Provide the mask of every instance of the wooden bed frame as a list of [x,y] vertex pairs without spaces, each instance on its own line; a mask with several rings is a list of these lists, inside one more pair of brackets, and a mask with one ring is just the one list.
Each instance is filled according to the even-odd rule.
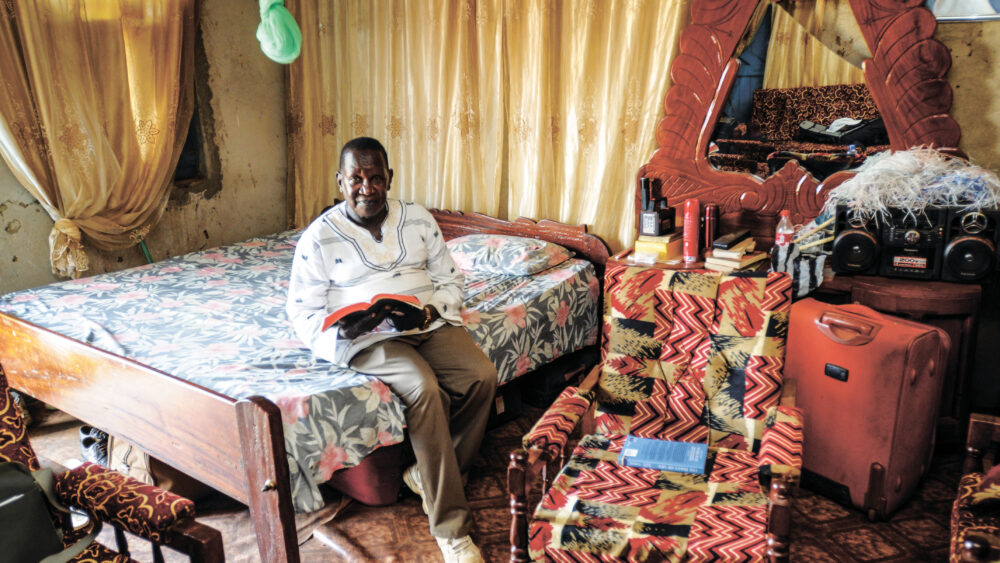
[[[249,506],[262,560],[298,562],[299,556],[280,410],[274,403],[261,397],[237,400],[128,359],[93,347],[0,312],[0,361],[12,387],[80,419],[135,443],[151,455]],[[549,221],[536,222],[523,218],[510,222],[478,214],[433,210],[446,239],[473,233],[509,234],[541,239],[561,244],[593,263],[602,272],[610,253],[607,245],[584,226],[571,226]]]

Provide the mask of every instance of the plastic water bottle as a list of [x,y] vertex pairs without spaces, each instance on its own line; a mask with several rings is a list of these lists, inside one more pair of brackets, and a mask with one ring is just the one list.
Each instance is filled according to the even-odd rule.
[[789,247],[793,242],[795,231],[790,218],[790,212],[787,210],[782,210],[780,214],[780,219],[777,226],[774,245],[771,250],[771,257],[772,271],[787,271],[783,264],[787,259]]
[[776,228],[775,245],[778,246],[785,246],[793,242],[795,231],[790,218],[790,212],[787,210],[782,210],[780,214],[780,219]]

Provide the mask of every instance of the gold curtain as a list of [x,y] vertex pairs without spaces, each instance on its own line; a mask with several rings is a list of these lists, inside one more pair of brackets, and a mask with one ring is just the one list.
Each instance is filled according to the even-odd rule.
[[297,0],[286,3],[302,29],[302,54],[289,68],[288,124],[290,161],[289,178],[294,203],[293,224],[304,227],[340,194],[335,180],[340,147],[351,138],[364,135],[378,138],[385,146],[395,173],[391,196],[433,207],[499,214],[504,125],[501,14],[501,0],[466,1],[438,0],[349,1]]
[[[771,36],[767,54],[763,88],[779,88],[864,83],[864,75],[860,66],[853,64],[825,45],[819,36],[822,30],[835,27],[846,31],[847,36],[855,36],[851,30],[858,29],[847,0],[817,0],[794,3],[794,13],[790,13],[779,5],[773,4]],[[850,57],[860,60],[861,56]],[[860,37],[859,29],[856,36]]]
[[634,240],[634,197],[637,172],[656,148],[655,129],[663,114],[662,104],[669,84],[669,67],[678,47],[680,32],[689,20],[689,2],[651,0],[611,0],[595,1],[509,0],[506,12],[506,43],[509,71],[509,215],[588,224],[617,251]]
[[520,216],[588,224],[616,249],[632,241],[635,173],[655,149],[655,132],[669,80],[669,67],[688,17],[689,1],[631,0],[440,0],[373,2],[367,0],[297,0],[288,3],[303,32],[302,57],[289,67],[288,123],[290,154],[290,185],[295,226],[304,226],[338,195],[334,174],[341,145],[357,135],[375,136],[385,143],[395,175],[394,196],[433,206],[513,218]]
[[83,242],[105,251],[136,245],[159,219],[167,202],[172,174],[184,142],[193,106],[193,65],[194,13],[193,0],[39,0],[0,3],[0,138],[0,153],[16,177],[56,221],[50,239],[53,272],[62,276],[78,277],[88,267]]

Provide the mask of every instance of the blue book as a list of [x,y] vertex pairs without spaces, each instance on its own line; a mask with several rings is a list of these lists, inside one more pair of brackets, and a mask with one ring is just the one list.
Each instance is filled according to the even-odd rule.
[[645,438],[628,435],[625,440],[619,459],[619,464],[628,466],[697,474],[704,474],[708,450],[707,444]]

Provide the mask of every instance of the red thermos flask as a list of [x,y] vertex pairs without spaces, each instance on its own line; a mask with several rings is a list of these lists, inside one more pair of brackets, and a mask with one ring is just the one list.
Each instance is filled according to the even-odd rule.
[[703,230],[704,235],[702,243],[702,247],[707,250],[712,248],[712,244],[717,236],[718,216],[718,206],[715,204],[707,204],[704,209]]

